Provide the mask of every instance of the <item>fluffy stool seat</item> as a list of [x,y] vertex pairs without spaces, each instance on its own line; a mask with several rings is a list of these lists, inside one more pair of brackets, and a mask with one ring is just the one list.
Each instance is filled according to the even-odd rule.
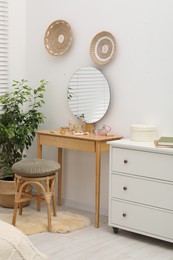
[[[24,202],[33,200],[37,200],[37,210],[40,211],[40,202],[43,201],[46,203],[47,207],[48,229],[48,231],[51,231],[51,224],[50,203],[52,198],[53,212],[54,216],[56,216],[56,206],[55,193],[56,173],[60,167],[59,163],[55,161],[42,159],[26,159],[20,161],[16,163],[12,166],[12,170],[15,175],[15,199],[13,217],[12,223],[15,227],[16,222],[17,212],[18,206],[20,210],[18,214],[22,215],[22,206]],[[38,191],[36,195],[27,192],[26,190],[27,186],[34,184],[38,187]]]

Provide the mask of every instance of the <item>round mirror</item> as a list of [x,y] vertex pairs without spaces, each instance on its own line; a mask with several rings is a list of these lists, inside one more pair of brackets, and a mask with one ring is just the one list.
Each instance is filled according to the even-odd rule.
[[110,91],[109,86],[106,79],[102,73],[98,69],[91,67],[83,67],[76,71],[71,78],[69,82],[68,88],[67,95],[69,106],[75,117],[84,121],[87,123],[93,123],[99,121],[105,114],[108,108],[110,101]]

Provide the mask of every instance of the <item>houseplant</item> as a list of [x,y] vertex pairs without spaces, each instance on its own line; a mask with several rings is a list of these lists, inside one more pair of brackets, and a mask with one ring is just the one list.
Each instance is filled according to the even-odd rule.
[[[2,112],[0,115],[0,180],[6,181],[13,182],[13,173],[11,167],[14,163],[26,157],[26,153],[33,141],[35,136],[35,132],[38,128],[40,124],[44,122],[44,114],[38,110],[44,105],[44,94],[47,85],[47,81],[41,79],[39,86],[35,88],[30,87],[27,80],[22,79],[21,81],[13,80],[12,90],[1,96],[0,97],[0,106],[2,106]],[[7,194],[7,187],[3,188],[0,188],[0,192],[4,190]],[[0,196],[0,204],[3,206],[1,202],[1,193]]]

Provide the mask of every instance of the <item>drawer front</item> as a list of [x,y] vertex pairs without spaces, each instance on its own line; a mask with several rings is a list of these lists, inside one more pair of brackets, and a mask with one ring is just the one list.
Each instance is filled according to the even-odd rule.
[[112,201],[111,204],[111,212],[110,216],[109,223],[112,226],[118,227],[130,230],[137,232],[144,232],[152,235],[159,236],[163,238],[173,239],[173,213],[171,213],[164,211],[153,209],[155,208],[144,207],[137,205],[128,203],[124,203],[119,201]]
[[148,177],[164,180],[173,181],[173,156],[171,155],[160,154],[151,152],[140,151],[127,149],[117,148],[113,147],[112,150],[112,160],[111,167],[112,171],[114,171],[131,174]]
[[126,200],[136,202],[166,209],[173,210],[173,183],[165,183],[142,178],[136,178],[131,175],[131,176],[116,174],[112,174],[111,177],[111,197],[113,198],[117,198]]

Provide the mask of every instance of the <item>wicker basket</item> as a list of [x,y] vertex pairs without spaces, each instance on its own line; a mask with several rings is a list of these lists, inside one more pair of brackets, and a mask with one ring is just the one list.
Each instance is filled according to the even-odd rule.
[[50,24],[45,34],[44,41],[45,46],[47,50],[49,53],[50,54],[54,56],[59,56],[63,54],[68,50],[71,45],[72,41],[72,31],[70,26],[66,21],[62,20],[57,20]]
[[102,65],[106,64],[111,61],[114,55],[115,51],[116,42],[115,39],[111,33],[104,31],[99,33],[93,38],[93,39],[90,46],[90,55],[92,60],[97,64]]

